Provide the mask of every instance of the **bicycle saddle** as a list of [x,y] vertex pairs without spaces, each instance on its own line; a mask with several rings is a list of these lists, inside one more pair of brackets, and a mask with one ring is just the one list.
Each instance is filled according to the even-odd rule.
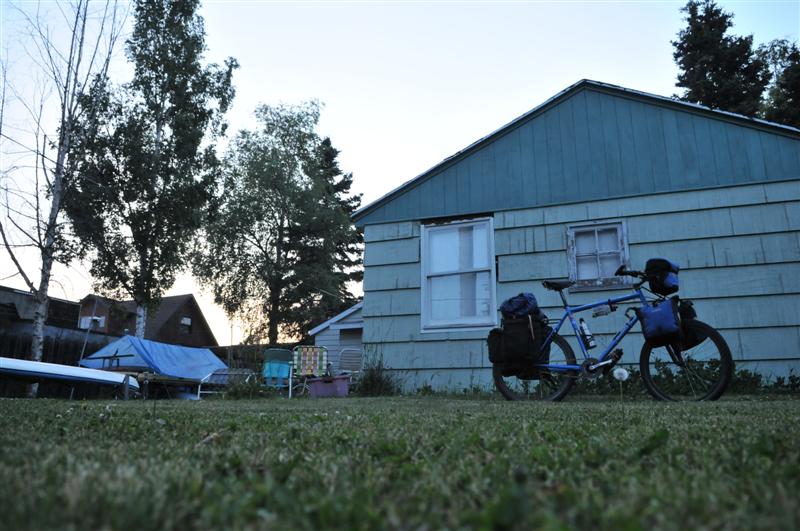
[[546,289],[554,291],[560,291],[573,285],[575,282],[571,280],[546,280],[541,283]]

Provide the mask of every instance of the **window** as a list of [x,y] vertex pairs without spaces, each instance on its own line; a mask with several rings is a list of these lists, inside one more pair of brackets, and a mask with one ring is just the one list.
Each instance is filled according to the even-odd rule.
[[80,318],[79,329],[88,329],[91,327],[92,330],[97,330],[103,328],[105,324],[105,316],[84,316]]
[[492,219],[484,219],[422,226],[422,330],[431,330],[458,327],[487,327],[496,325],[494,242]]
[[180,321],[180,333],[187,334],[191,333],[191,329],[192,321],[191,317],[183,316]]
[[569,226],[568,231],[568,247],[570,274],[570,278],[575,281],[578,288],[584,287],[588,288],[622,286],[626,284],[626,277],[616,277],[614,273],[620,265],[628,263],[628,250],[625,226],[622,221],[618,222],[577,226]]

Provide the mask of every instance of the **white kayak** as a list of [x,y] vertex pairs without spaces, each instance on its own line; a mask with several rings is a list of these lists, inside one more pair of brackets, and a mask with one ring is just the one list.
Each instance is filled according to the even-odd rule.
[[[86,382],[99,384],[119,386],[123,385],[126,374],[121,373],[57,364],[17,359],[4,357],[0,357],[0,374],[5,374],[33,379],[40,378],[70,381]],[[129,378],[129,387],[138,391],[139,385],[134,376]]]

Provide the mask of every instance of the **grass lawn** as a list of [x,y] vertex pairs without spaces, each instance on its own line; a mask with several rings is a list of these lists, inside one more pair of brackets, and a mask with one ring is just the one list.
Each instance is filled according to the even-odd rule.
[[800,402],[734,399],[717,403],[677,405],[649,401],[571,400],[558,404],[519,404],[492,399],[398,398],[306,400],[267,399],[252,401],[208,400],[200,403],[164,401],[153,402],[82,402],[0,399],[0,529],[189,529],[193,528],[346,529],[534,528],[677,529],[799,529],[800,520]]

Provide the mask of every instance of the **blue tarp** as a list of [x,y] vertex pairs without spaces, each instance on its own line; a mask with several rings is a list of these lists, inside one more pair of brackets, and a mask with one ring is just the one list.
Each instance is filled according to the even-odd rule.
[[[81,366],[95,369],[108,368],[110,360],[97,358],[116,355],[123,356],[131,356],[119,358],[119,366],[146,371],[169,376],[196,379],[201,379],[218,369],[222,369],[228,367],[208,349],[187,347],[160,343],[148,340],[144,340],[131,336],[125,336],[104,347],[81,361]],[[115,359],[113,364],[118,365]]]

